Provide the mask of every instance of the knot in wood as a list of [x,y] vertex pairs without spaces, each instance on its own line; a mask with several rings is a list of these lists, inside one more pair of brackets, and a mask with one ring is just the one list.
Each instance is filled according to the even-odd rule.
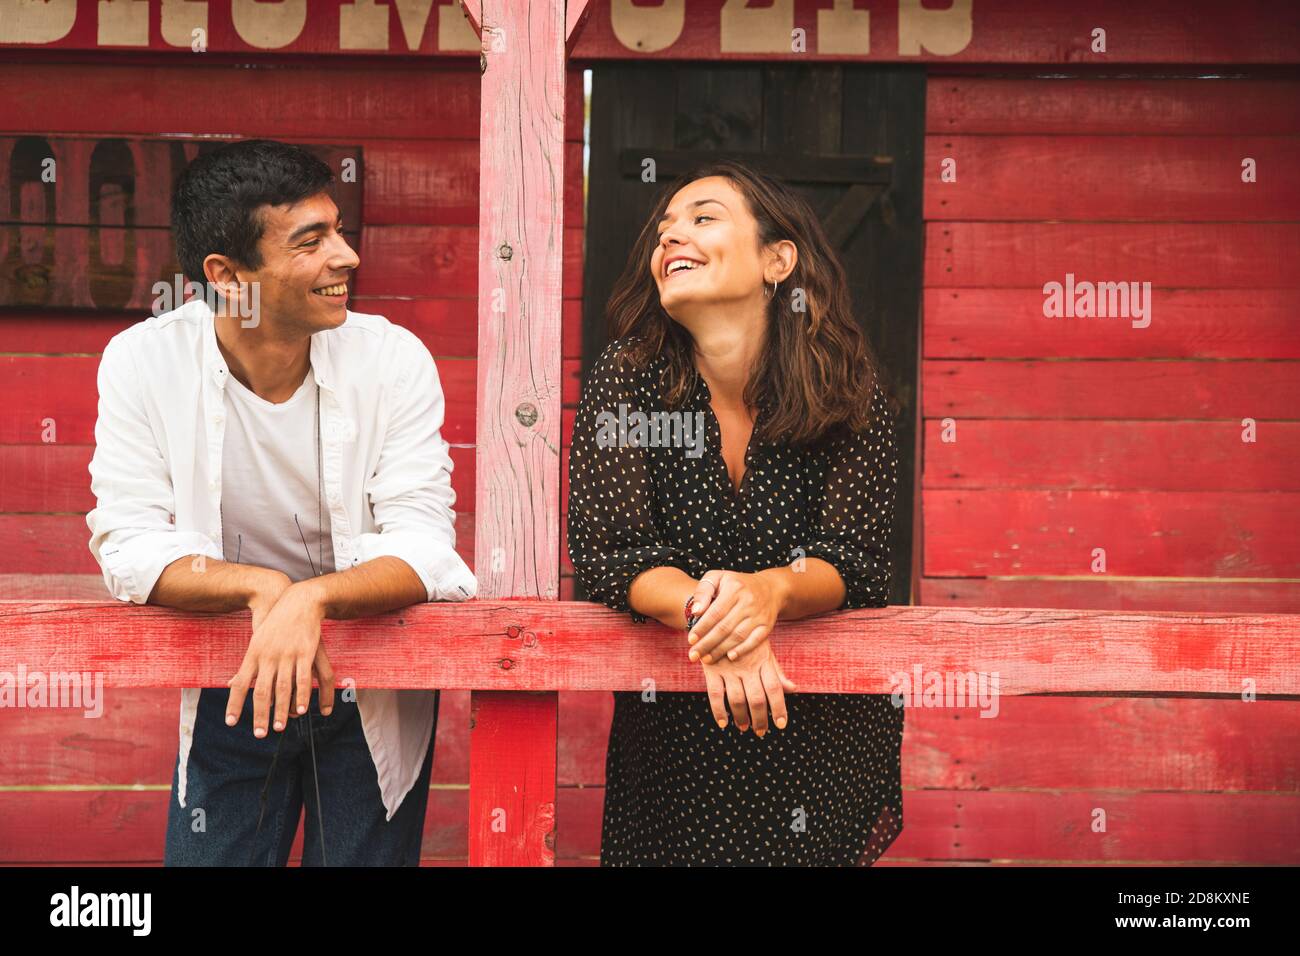
[[538,418],[538,410],[532,403],[526,402],[522,402],[516,409],[516,418],[526,427],[530,427],[534,425]]

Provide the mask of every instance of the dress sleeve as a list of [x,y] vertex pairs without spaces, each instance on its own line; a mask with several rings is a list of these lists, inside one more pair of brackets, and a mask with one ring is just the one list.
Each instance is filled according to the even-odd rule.
[[877,380],[872,397],[872,425],[868,432],[845,434],[828,447],[824,492],[811,542],[803,548],[804,556],[824,559],[837,569],[846,587],[846,599],[841,608],[885,607],[888,599],[892,568],[888,546],[897,492],[898,455],[892,416],[889,412],[881,385]]
[[649,619],[628,606],[628,588],[639,574],[654,567],[673,566],[698,579],[709,569],[690,552],[666,543],[654,520],[655,497],[648,450],[618,440],[620,405],[625,416],[641,407],[635,384],[636,370],[621,370],[615,357],[621,341],[609,345],[590,369],[575,420],[569,456],[568,547],[575,574],[592,600],[629,614],[638,624]]

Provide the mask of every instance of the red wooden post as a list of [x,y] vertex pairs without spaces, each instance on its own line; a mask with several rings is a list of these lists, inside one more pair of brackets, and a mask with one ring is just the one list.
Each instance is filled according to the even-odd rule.
[[[471,5],[482,43],[478,288],[479,310],[477,407],[476,558],[480,598],[523,597],[558,598],[559,532],[562,221],[566,19],[564,0],[491,0]],[[474,692],[471,701],[469,860],[471,865],[553,865],[558,693]]]

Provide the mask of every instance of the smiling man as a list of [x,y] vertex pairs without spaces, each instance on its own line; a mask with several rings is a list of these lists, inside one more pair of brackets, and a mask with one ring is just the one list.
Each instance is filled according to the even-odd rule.
[[242,665],[226,687],[184,690],[165,855],[167,865],[285,865],[305,803],[303,865],[418,865],[439,702],[437,691],[358,690],[335,697],[336,676],[320,634],[321,620],[362,617],[424,601],[470,599],[476,592],[475,576],[455,552],[452,463],[442,436],[444,401],[433,358],[414,334],[382,317],[347,310],[348,286],[360,259],[344,239],[329,167],[300,147],[264,139],[230,144],[194,160],[175,185],[171,220],[179,263],[207,294],[115,335],[104,351],[98,375],[99,409],[90,474],[97,505],[87,516],[91,546],[112,595],[123,601],[201,611],[251,610],[251,636]]

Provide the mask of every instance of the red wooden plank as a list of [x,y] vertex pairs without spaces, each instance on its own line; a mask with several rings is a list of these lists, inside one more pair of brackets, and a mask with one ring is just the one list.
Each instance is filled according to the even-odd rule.
[[[0,63],[0,87],[41,89],[42,97],[11,97],[5,102],[7,132],[153,134],[162,131],[182,131],[189,135],[236,135],[248,137],[314,137],[327,133],[333,138],[408,138],[421,135],[474,140],[478,135],[479,81],[478,63],[438,65],[424,61],[418,67],[366,67],[332,63],[330,95],[322,97],[320,63],[313,61],[268,63],[268,69],[250,69],[242,62],[198,62],[188,53],[173,63],[152,62],[128,64],[119,61],[77,64],[76,68],[47,60]],[[197,96],[216,88],[243,105],[235,121],[226,111],[194,109]]]
[[[1236,862],[1263,865],[1295,865],[1300,862],[1300,797],[1295,794],[1070,792],[964,791],[924,790],[904,793],[904,829],[889,851],[889,857],[947,860],[991,860],[1179,862],[1203,864]],[[1104,810],[1105,832],[1094,832],[1093,823]]]
[[436,360],[446,357],[472,358],[477,354],[476,303],[475,298],[418,298],[357,295],[349,303],[349,308],[359,312],[381,315],[415,333],[429,349]]
[[[944,136],[927,136],[923,214],[927,220],[1226,221],[1293,221],[1300,218],[1300,179],[1290,174],[1300,142],[1296,137],[1232,136]],[[1247,156],[1257,162],[1257,182],[1242,182],[1242,162]],[[943,181],[944,165],[955,162],[955,181]],[[1126,271],[1122,277],[1151,281]]]
[[0,512],[85,512],[94,507],[94,498],[90,495],[88,465],[94,449],[89,446],[47,444],[35,445],[0,446]]
[[[890,674],[911,670],[922,654],[928,670],[999,673],[1002,695],[1049,693],[1240,695],[1242,675],[1250,675],[1259,696],[1300,695],[1300,623],[1295,616],[979,609],[898,606],[848,611],[785,624],[773,639],[788,674],[808,693],[880,693],[892,690]],[[338,673],[351,675],[358,687],[508,690],[639,690],[650,673],[661,691],[702,690],[702,676],[671,640],[649,639],[661,625],[631,622],[628,616],[594,604],[498,598],[461,604],[434,602],[357,620],[325,622],[323,635]],[[197,615],[153,607],[57,602],[0,602],[0,669],[15,673],[22,662],[30,669],[102,672],[105,687],[160,686],[221,686],[246,652],[248,619],[245,614]]]
[[469,139],[396,139],[375,141],[365,147],[364,218],[366,225],[476,225],[478,200],[478,143]]
[[[84,515],[38,514],[0,514],[0,574],[42,575],[47,574],[68,574],[91,575],[99,573],[99,568],[89,550],[89,534]],[[470,567],[474,567],[474,517],[472,513],[457,510],[456,519],[457,538],[456,550]],[[176,686],[217,686],[179,684]]]
[[[923,492],[925,531],[924,573],[929,576],[969,576],[1094,575],[1223,578],[1300,578],[1300,554],[1293,528],[1300,527],[1300,495],[1292,493],[1261,493],[953,490],[934,489]],[[1105,550],[1105,572],[1093,572],[1096,548]]]
[[1198,78],[1142,78],[1103,77],[1029,78],[974,76],[932,76],[927,84],[926,131],[938,135],[981,133],[1044,134],[1134,134],[1292,135],[1300,133],[1300,114],[1296,109],[1300,86],[1293,78],[1237,77],[1209,80]]
[[420,296],[432,298],[470,298],[476,294],[475,257],[479,231],[473,226],[374,226],[363,229],[355,287],[357,296]]
[[995,717],[984,718],[977,709],[907,706],[902,761],[904,787],[916,790],[938,789],[1220,791],[1272,791],[1294,794],[1300,787],[1300,704],[1294,701],[1164,700],[1125,698],[1016,698],[1001,699]]
[[[357,311],[381,314],[416,333],[436,357],[473,357],[477,355],[476,298],[456,299],[394,298],[359,296],[351,300],[350,307]],[[581,298],[564,298],[562,308],[563,357],[567,359],[580,359],[582,354],[581,335]],[[0,337],[4,327],[0,324]]]
[[1087,580],[948,578],[923,578],[918,581],[916,603],[927,605],[962,606],[999,606],[1184,611],[1281,613],[1300,613],[1300,582],[1274,581],[1172,581],[1135,579],[1125,580]]
[[[477,143],[469,140],[377,140],[365,147],[364,220],[367,226],[380,224],[433,225],[477,225],[479,209],[479,151]],[[564,211],[566,224],[572,228],[583,224],[582,162],[582,142],[565,141]]]
[[[1300,858],[1300,798],[1293,794],[1223,793],[1151,793],[1105,790],[1076,792],[981,790],[910,790],[904,790],[904,830],[885,857],[890,860],[1179,863],[1253,863],[1259,865],[1295,865]],[[85,859],[120,862],[156,862],[161,856],[168,792],[103,791],[59,792],[19,791],[0,794],[0,817],[16,823],[0,835],[0,860],[7,862],[62,862]],[[598,851],[601,787],[559,790],[559,853],[570,859],[594,858]],[[428,861],[454,862],[464,842],[456,808],[463,805],[465,790],[431,790],[422,855]],[[1092,831],[1098,809],[1105,811],[1105,832]]]
[[972,420],[957,423],[956,441],[943,441],[940,421],[930,419],[924,423],[923,485],[928,489],[1049,488],[1128,490],[1300,492],[1300,422],[1269,422],[1260,426],[1257,443],[1244,443],[1239,423],[1199,422],[1022,421]]
[[[358,296],[420,296],[434,298],[462,298],[481,294],[475,266],[480,231],[474,227],[442,226],[374,226],[363,229],[359,254],[361,264],[356,273],[356,288]],[[563,296],[573,298],[581,297],[582,228],[563,230]],[[555,335],[559,334],[557,301]]]
[[1285,361],[991,361],[953,361],[927,360],[922,363],[922,409],[925,417],[989,418],[1110,419],[1225,419],[1240,424],[1242,418],[1300,420],[1300,363]]
[[[1118,0],[1094,0],[1085,7],[1020,1],[991,4],[953,4],[949,10],[912,4],[879,3],[818,22],[818,7],[827,7],[812,0],[742,9],[743,3],[730,4],[732,18],[723,21],[723,0],[692,0],[688,5],[635,6],[630,3],[595,4],[573,52],[574,59],[807,60],[851,59],[878,62],[1103,64],[1109,67],[1126,63],[1250,63],[1295,62],[1300,48],[1300,23],[1294,10],[1255,0],[1228,5],[1219,0],[1153,0],[1137,5]],[[1092,52],[1091,30],[1104,24],[1109,38],[1106,53]],[[795,28],[806,31],[806,48],[795,48],[790,39]],[[929,42],[902,42],[913,35],[917,23]]]
[[0,573],[0,600],[29,600],[46,601],[81,600],[100,601],[110,597],[101,574],[24,574]]
[[0,353],[34,353],[57,354],[100,353],[114,335],[141,320],[144,316],[138,313],[97,312],[91,315],[75,312],[61,312],[54,310],[9,312],[0,317]]
[[1221,288],[1244,289],[1300,287],[1300,271],[1294,267],[1300,256],[1300,223],[1061,223],[939,222],[927,224],[924,282],[927,287],[1040,288],[1048,281],[1063,282],[1067,272],[1109,281],[1138,277],[1156,288]]
[[1152,322],[1145,328],[1135,329],[1130,321],[1079,321],[1044,317],[1045,295],[1040,287],[1027,289],[929,288],[924,291],[923,345],[925,358],[1019,358],[1042,357],[1093,358],[1173,358],[1300,359],[1300,336],[1294,318],[1294,292],[1281,289],[1222,289],[1210,290],[1152,289]]

